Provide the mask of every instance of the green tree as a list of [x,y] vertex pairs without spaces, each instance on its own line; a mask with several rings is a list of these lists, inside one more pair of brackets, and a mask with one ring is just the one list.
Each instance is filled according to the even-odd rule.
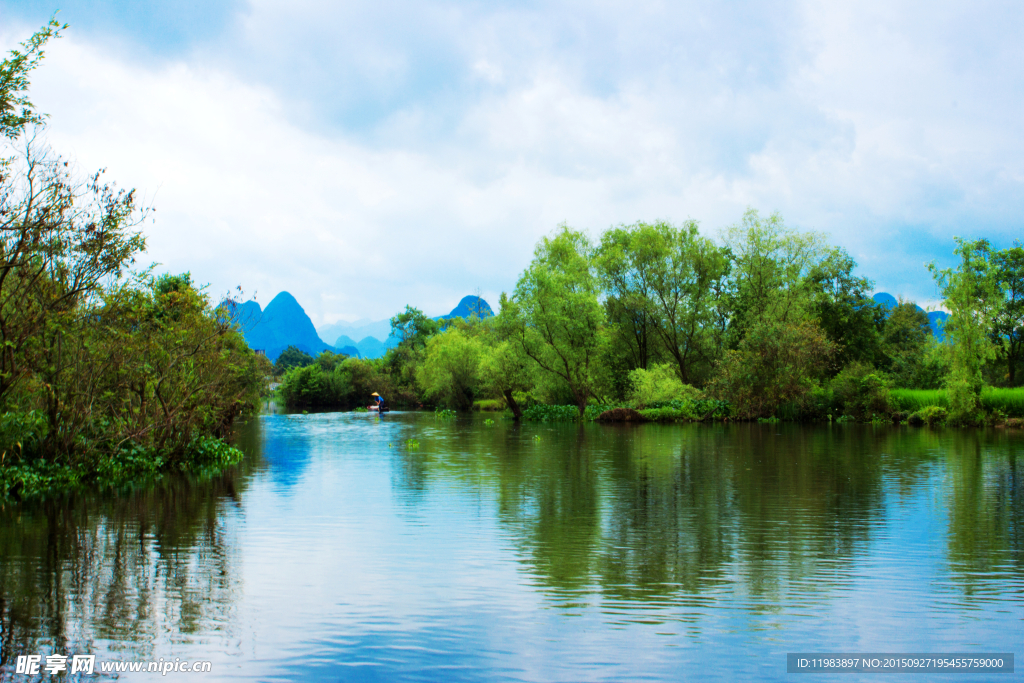
[[598,280],[591,265],[592,245],[586,236],[563,225],[552,237],[544,237],[536,247],[533,260],[519,280],[511,299],[503,293],[501,299],[501,318],[503,333],[512,342],[544,372],[565,382],[573,396],[581,419],[595,388],[595,372],[600,350],[599,331],[605,319],[603,308],[598,299],[600,289]]
[[682,383],[672,365],[665,363],[652,365],[649,369],[638,368],[629,373],[629,382],[630,386],[629,399],[634,405],[647,405],[652,403],[679,400],[692,400],[700,398],[700,392],[691,386]]
[[503,397],[515,420],[522,420],[522,408],[516,399],[516,394],[530,390],[533,384],[529,360],[522,352],[520,347],[507,340],[501,340],[484,347],[484,352],[480,364],[480,377],[483,389],[494,395]]
[[427,339],[425,356],[422,363],[417,370],[417,378],[426,395],[446,406],[459,410],[466,410],[471,408],[479,388],[479,369],[483,348],[479,340],[462,332],[458,327],[452,327]]
[[26,127],[33,124],[42,124],[46,118],[38,112],[28,97],[29,75],[40,63],[44,55],[43,47],[51,39],[59,38],[62,30],[67,28],[67,24],[61,25],[54,17],[28,40],[20,44],[20,49],[13,49],[7,58],[0,62],[0,135],[11,140],[21,137]]
[[652,332],[675,363],[680,377],[684,382],[692,382],[700,378],[702,367],[707,373],[720,354],[728,317],[729,295],[727,278],[730,268],[728,251],[716,246],[711,240],[700,236],[696,222],[690,221],[678,228],[663,222],[652,224],[641,223],[608,231],[603,237],[596,261],[604,283],[615,297],[609,297],[610,311],[621,305],[628,313],[625,317],[631,324],[638,348],[645,351],[638,356],[646,363],[651,355],[639,342],[646,343]]
[[739,418],[755,418],[772,416],[782,404],[798,400],[810,392],[820,379],[826,375],[835,350],[834,345],[813,321],[808,320],[798,323],[763,323],[751,327],[736,349],[727,352],[720,364],[718,374],[709,386],[709,393],[731,402]]
[[881,332],[886,320],[884,309],[874,304],[868,293],[874,285],[871,280],[853,275],[856,264],[847,252],[839,247],[827,251],[825,258],[811,268],[807,278],[807,285],[811,298],[811,314],[836,349],[835,366],[840,369],[852,362],[877,363],[881,356]]
[[982,369],[985,361],[995,357],[995,348],[990,335],[1000,292],[995,268],[991,259],[991,248],[986,240],[971,241],[955,238],[957,246],[954,253],[961,258],[956,269],[940,269],[932,262],[929,269],[940,288],[950,315],[945,327],[945,337],[949,340],[952,360],[947,384],[950,418],[953,422],[970,423],[977,420],[981,412],[980,394],[984,384]]
[[136,228],[144,216],[133,193],[102,181],[101,172],[82,182],[71,164],[50,153],[27,128],[30,124],[41,125],[44,119],[34,108],[27,95],[29,73],[41,62],[45,43],[64,27],[53,20],[0,63],[0,128],[3,150],[0,154],[0,406],[10,401],[10,393],[54,350],[47,347],[50,342],[61,344],[65,335],[61,328],[75,321],[77,309],[100,295],[101,283],[121,277],[146,245],[143,236]]
[[420,349],[424,348],[428,339],[433,335],[439,332],[441,328],[441,323],[425,316],[423,312],[407,304],[405,311],[395,316],[390,319],[391,329],[391,335],[399,340],[399,344],[408,346],[415,349]]
[[649,249],[644,249],[638,234],[646,224],[614,228],[604,233],[594,261],[606,295],[605,304],[607,319],[614,331],[613,346],[620,347],[621,351],[615,356],[626,356],[626,371],[635,368],[646,368],[655,354],[656,335],[648,282],[650,278],[649,271],[656,255]]
[[292,344],[281,352],[274,364],[274,370],[275,374],[280,375],[293,368],[302,368],[313,364],[315,360],[312,356]]
[[993,252],[992,259],[997,283],[1003,295],[996,309],[991,335],[998,352],[999,357],[1006,367],[1006,382],[1013,387],[1017,384],[1016,370],[1024,358],[1024,248],[1018,240],[1012,248]]
[[831,254],[822,235],[814,232],[802,233],[786,226],[778,213],[764,219],[753,209],[747,211],[740,224],[728,228],[723,235],[733,257],[732,274],[736,296],[735,314],[729,323],[734,345],[751,329],[759,325],[800,324],[813,315],[811,289],[806,285],[810,276],[819,271]]

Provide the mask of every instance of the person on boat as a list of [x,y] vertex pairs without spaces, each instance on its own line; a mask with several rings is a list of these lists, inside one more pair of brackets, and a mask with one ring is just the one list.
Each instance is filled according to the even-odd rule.
[[378,412],[381,412],[384,406],[384,399],[376,392],[374,392],[370,395],[375,398],[376,406]]

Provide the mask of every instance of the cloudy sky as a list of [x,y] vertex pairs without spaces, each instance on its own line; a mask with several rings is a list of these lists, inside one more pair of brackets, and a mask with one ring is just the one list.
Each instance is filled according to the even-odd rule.
[[48,141],[86,170],[105,166],[111,178],[138,189],[157,209],[149,234],[149,259],[174,272],[189,271],[216,294],[240,285],[264,305],[281,289],[293,293],[318,325],[341,320],[386,318],[410,302],[432,315],[448,312],[462,296],[478,291],[491,302],[514,285],[538,239],[563,222],[597,235],[609,226],[641,220],[698,220],[709,235],[738,221],[747,207],[781,214],[791,226],[824,232],[853,255],[876,288],[927,303],[938,298],[923,263],[952,263],[953,236],[988,237],[1001,248],[1024,235],[1024,13],[1019,2],[655,2],[328,2],[320,0],[143,2],[106,0],[0,0],[0,46],[7,50],[44,23],[56,8],[70,26],[33,77],[33,99],[50,117]]

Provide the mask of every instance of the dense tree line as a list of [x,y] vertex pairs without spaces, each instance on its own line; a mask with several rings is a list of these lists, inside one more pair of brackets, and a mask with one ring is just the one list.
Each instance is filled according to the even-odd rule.
[[[957,241],[958,267],[944,270],[931,267],[951,315],[945,329],[947,344],[935,339],[926,313],[905,300],[888,310],[871,300],[872,281],[857,275],[853,257],[817,233],[793,230],[777,215],[765,217],[751,210],[716,241],[702,234],[693,220],[677,226],[662,222],[613,227],[596,241],[564,225],[541,241],[512,293],[502,295],[497,317],[437,322],[410,308],[391,322],[400,344],[379,361],[318,359],[319,369],[292,370],[284,378],[284,397],[293,405],[362,405],[375,389],[405,405],[426,404],[465,410],[481,399],[496,399],[518,417],[526,405],[571,403],[582,417],[590,404],[643,406],[672,401],[711,399],[727,402],[735,419],[769,418],[782,412],[794,418],[866,417],[897,412],[886,398],[891,388],[949,389],[951,417],[963,423],[979,420],[981,388],[988,384],[1011,386],[1019,383],[1024,322],[1024,248],[997,250],[984,241]],[[321,400],[298,399],[314,385],[324,387]]]
[[53,484],[95,480],[115,482],[173,467],[183,469],[220,465],[241,455],[222,441],[237,417],[258,407],[266,370],[227,318],[213,310],[205,294],[193,284],[189,275],[158,275],[132,268],[146,245],[140,224],[147,214],[135,194],[104,180],[101,172],[80,181],[73,164],[50,151],[40,140],[44,121],[28,97],[29,74],[40,62],[46,42],[58,36],[62,26],[52,22],[0,62],[0,138],[3,148],[0,164],[0,494],[26,494]]

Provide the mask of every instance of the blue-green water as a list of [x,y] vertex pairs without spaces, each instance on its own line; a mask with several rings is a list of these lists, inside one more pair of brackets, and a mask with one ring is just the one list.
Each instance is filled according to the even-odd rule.
[[[0,537],[0,679],[28,680],[12,673],[17,654],[91,653],[99,660],[210,660],[213,669],[200,680],[478,681],[685,680],[862,680],[873,676],[786,674],[786,652],[1014,652],[1020,660],[1024,613],[1024,436],[1019,432],[914,429],[908,427],[756,425],[631,426],[486,423],[480,415],[443,423],[424,413],[359,414],[266,415],[241,428],[239,439],[249,457],[240,468],[205,484],[169,480],[156,489],[116,499],[90,497],[3,509]],[[896,676],[901,680],[1005,680],[1021,674]],[[197,678],[174,674],[122,674],[122,680]]]

